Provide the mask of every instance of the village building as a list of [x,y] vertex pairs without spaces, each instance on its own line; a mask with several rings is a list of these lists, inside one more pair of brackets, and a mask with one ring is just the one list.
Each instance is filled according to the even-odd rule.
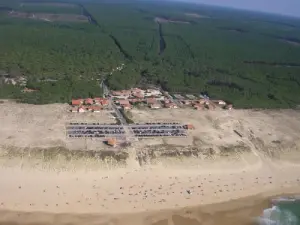
[[170,100],[166,98],[164,100],[164,104],[170,103]]
[[197,98],[193,95],[187,94],[186,97],[192,100],[193,100]]
[[78,110],[79,113],[86,112],[86,109],[83,107],[79,107]]
[[117,146],[117,142],[116,138],[111,138],[107,140],[107,144],[112,147],[116,147]]
[[102,107],[94,105],[93,106],[89,106],[86,108],[88,111],[95,112],[101,112],[102,108]]
[[124,105],[130,105],[129,100],[118,100],[117,103],[118,101],[119,105],[123,106]]
[[218,104],[221,105],[226,105],[226,102],[222,100],[218,100]]
[[156,103],[153,103],[149,104],[149,107],[152,109],[160,109],[161,107],[161,103],[160,105],[157,101]]
[[109,103],[108,99],[103,99],[101,102],[101,103],[103,106],[107,106]]
[[71,105],[72,104],[74,106],[80,106],[83,102],[83,100],[81,99],[72,99]]
[[233,106],[234,105],[231,104],[227,105],[227,109],[230,110],[234,109],[233,108]]
[[194,130],[195,128],[192,124],[188,124],[184,126],[186,129],[190,130]]
[[158,101],[164,101],[165,99],[165,97],[163,96],[158,96],[154,98]]
[[159,90],[151,89],[147,89],[144,94],[146,98],[147,97],[156,96],[162,95],[162,94]]
[[94,101],[96,105],[101,105],[105,106],[109,104],[109,103],[108,99],[102,98],[97,98],[99,97],[95,98],[94,97]]
[[26,87],[21,91],[24,93],[31,93],[37,91],[36,89],[31,89]]
[[132,93],[132,96],[138,98],[144,98],[144,94],[143,94],[140,92],[136,92]]
[[94,100],[95,104],[100,105],[103,99],[103,98],[96,97],[92,100]]
[[225,106],[226,104],[226,102],[222,100],[213,100],[211,101],[219,105]]
[[197,102],[199,102],[199,104],[204,105],[205,104],[209,104],[208,100],[206,99],[201,99]]
[[168,103],[166,103],[165,106],[165,108],[170,108],[175,109],[179,107],[174,103],[172,102]]
[[84,102],[85,104],[86,105],[90,105],[94,104],[94,103],[93,99],[89,98],[87,98],[87,100],[86,98]]
[[200,104],[196,104],[192,107],[194,107],[194,109],[199,110],[203,110],[204,108],[204,106]]
[[131,91],[132,94],[134,94],[138,93],[142,95],[144,95],[145,91],[141,89],[137,88],[132,88]]
[[181,102],[185,105],[190,105],[191,103],[191,101],[189,100],[184,100]]
[[130,104],[126,104],[121,106],[123,107],[122,108],[125,110],[130,110],[132,108]]
[[157,102],[158,101],[154,98],[147,98],[146,101],[148,105],[151,104],[156,104]]
[[72,107],[71,112],[78,112],[78,107]]

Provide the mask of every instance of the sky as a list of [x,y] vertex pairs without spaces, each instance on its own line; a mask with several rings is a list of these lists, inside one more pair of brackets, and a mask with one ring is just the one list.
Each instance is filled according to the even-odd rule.
[[243,9],[254,11],[258,11],[272,13],[297,17],[300,17],[300,0],[177,0],[175,1],[188,2],[192,2],[205,4],[212,5],[224,6],[227,7]]

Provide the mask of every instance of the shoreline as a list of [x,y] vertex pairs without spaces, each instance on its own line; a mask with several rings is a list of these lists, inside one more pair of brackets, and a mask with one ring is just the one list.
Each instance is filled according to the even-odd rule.
[[156,210],[152,211],[144,212],[100,214],[94,213],[53,213],[38,211],[14,211],[2,209],[0,211],[0,224],[8,224],[12,223],[17,225],[20,224],[56,224],[54,225],[66,224],[79,225],[89,223],[87,224],[116,225],[125,225],[129,224],[134,225],[169,225],[171,220],[176,225],[186,224],[193,225],[204,225],[208,224],[213,225],[219,225],[221,222],[223,225],[238,224],[244,225],[253,224],[255,218],[262,215],[263,210],[270,207],[272,199],[279,197],[291,197],[300,194],[300,187],[292,187],[280,191],[278,190],[245,197],[229,201],[211,204],[185,207],[173,209]]

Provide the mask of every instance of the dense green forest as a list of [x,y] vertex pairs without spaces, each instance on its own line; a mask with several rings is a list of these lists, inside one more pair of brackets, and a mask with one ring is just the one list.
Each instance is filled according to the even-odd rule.
[[66,77],[57,81],[51,82],[38,82],[34,79],[28,81],[27,86],[28,88],[36,90],[35,92],[27,93],[23,93],[21,88],[11,84],[0,87],[0,98],[10,98],[15,99],[19,102],[34,104],[64,103],[70,103],[72,98],[102,97],[102,91],[97,84],[93,81],[84,81],[76,79],[72,77]]
[[[75,95],[72,87],[77,82],[65,81],[71,79],[80,82],[91,82],[97,87],[95,78],[101,78],[123,63],[125,64],[124,69],[107,76],[107,82],[111,89],[129,88],[135,86],[149,83],[157,85],[171,92],[198,94],[205,91],[213,98],[218,98],[230,101],[237,107],[246,108],[254,107],[269,108],[288,108],[300,105],[300,19],[242,11],[182,3],[127,1],[116,2],[98,1],[74,1],[73,6],[69,6],[49,3],[60,3],[64,1],[38,1],[45,3],[41,4],[31,1],[9,0],[1,2],[0,7],[8,7],[18,11],[76,14],[83,14],[91,18],[91,24],[47,22],[21,18],[11,18],[7,10],[3,9],[0,13],[0,70],[9,71],[16,70],[33,82],[37,79],[46,78],[58,79],[61,84],[52,86],[48,84],[39,88],[53,94],[36,98],[37,92],[31,94],[35,100],[27,96],[23,97],[18,95],[18,88],[9,86],[2,89],[0,97],[18,98],[33,103],[65,102],[70,99],[70,94]],[[93,85],[84,85],[85,89],[75,88],[83,92],[82,95],[94,95]]]

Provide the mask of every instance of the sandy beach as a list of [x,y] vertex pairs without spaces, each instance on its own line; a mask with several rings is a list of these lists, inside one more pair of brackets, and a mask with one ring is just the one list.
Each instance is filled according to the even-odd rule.
[[198,170],[190,169],[170,169],[159,167],[153,167],[130,169],[119,169],[103,171],[96,171],[58,172],[42,169],[3,168],[0,170],[1,182],[0,192],[1,196],[0,224],[7,224],[11,222],[18,224],[98,224],[104,225],[133,224],[174,225],[189,224],[195,225],[206,224],[230,224],[234,223],[247,224],[256,216],[260,215],[263,209],[269,205],[268,198],[272,196],[300,193],[300,181],[299,166],[269,162],[245,167],[237,167],[231,163],[221,170],[203,168]]
[[[93,157],[82,157],[83,153],[67,156],[59,151],[55,152],[55,148],[61,146],[66,148],[72,144],[72,149],[80,149],[80,145],[65,139],[63,126],[67,122],[81,119],[100,120],[100,116],[66,114],[63,110],[65,106],[57,105],[50,107],[53,111],[44,112],[46,106],[34,106],[22,105],[17,114],[13,109],[18,108],[16,104],[7,104],[1,112],[0,118],[2,126],[0,130],[1,136],[0,175],[1,179],[0,192],[0,224],[11,222],[16,224],[135,224],[171,225],[188,224],[218,224],[217,221],[228,224],[258,215],[267,204],[267,197],[281,194],[300,193],[299,134],[299,111],[281,111],[253,112],[245,111],[229,113],[213,112],[208,119],[207,113],[198,119],[190,115],[188,120],[197,126],[190,134],[192,138],[198,137],[197,142],[191,140],[190,144],[166,143],[165,148],[200,148],[199,153],[209,147],[209,135],[219,134],[218,138],[210,141],[214,148],[220,150],[208,155],[204,154],[185,156],[180,154],[172,157],[165,154],[157,155],[145,163],[140,163],[137,156],[150,146],[153,150],[161,148],[160,140],[143,140],[124,150],[128,156],[121,164],[111,157],[100,159]],[[245,137],[241,138],[231,133],[236,126]],[[132,112],[136,115],[137,121],[141,121],[144,112]],[[60,118],[51,117],[58,111]],[[54,151],[53,155],[49,156],[48,148]],[[219,113],[219,117],[217,123],[213,118]],[[180,122],[184,118],[172,116]],[[237,151],[233,145],[241,146]],[[257,140],[259,133],[263,139]],[[214,218],[213,214],[218,214],[218,218]],[[41,149],[33,152],[32,148]],[[165,153],[171,150],[161,150]],[[36,151],[44,153],[39,155]],[[280,122],[275,118],[281,118]],[[90,150],[85,148],[86,153]]]
[[[123,168],[108,170],[76,171],[56,171],[38,164],[33,168],[22,168],[18,167],[4,168],[0,169],[1,183],[0,192],[1,197],[0,208],[5,209],[23,211],[38,211],[62,213],[127,213],[156,210],[202,205],[232,200],[279,190],[283,192],[287,188],[300,186],[300,166],[285,163],[275,162],[265,160],[251,165],[241,166],[233,161],[227,163],[220,161],[222,168],[216,169],[205,164],[196,169],[174,168],[166,168],[162,166],[150,166],[131,168]],[[210,164],[218,163],[217,161]]]

